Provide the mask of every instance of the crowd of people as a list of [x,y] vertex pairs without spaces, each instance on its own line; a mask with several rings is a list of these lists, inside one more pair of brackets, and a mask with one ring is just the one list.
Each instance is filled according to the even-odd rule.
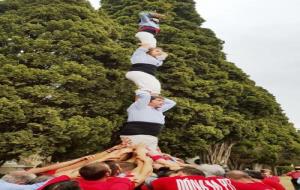
[[[0,181],[0,189],[3,190],[135,190],[230,190],[285,190],[277,176],[272,176],[270,170],[254,171],[247,170],[243,171],[236,170],[226,171],[219,165],[215,165],[203,164],[199,165],[186,163],[181,160],[171,161],[180,163],[180,167],[176,169],[155,162],[155,160],[148,155],[148,150],[145,144],[133,145],[128,145],[120,144],[103,152],[69,161],[53,164],[48,166],[35,168],[25,171],[12,172],[2,177]],[[300,176],[300,168],[296,168],[296,171],[287,174],[296,177]],[[299,190],[299,185],[294,188]]]
[[[175,101],[169,99],[161,96],[161,85],[159,80],[155,76],[157,68],[162,65],[168,54],[161,49],[157,47],[157,41],[155,35],[160,32],[159,21],[165,16],[160,14],[151,12],[142,12],[140,15],[139,30],[136,35],[140,42],[138,47],[131,57],[132,68],[126,74],[126,78],[134,82],[137,87],[135,100],[127,110],[128,116],[127,122],[121,127],[120,134],[121,144],[113,147],[103,152],[64,162],[43,167],[33,168],[27,171],[17,172],[13,172],[2,177],[0,181],[0,190],[131,190],[135,189],[148,190],[252,190],[282,190],[286,189],[280,183],[279,179],[264,172],[260,173],[240,171],[235,170],[226,172],[221,166],[204,164],[202,165],[186,164],[183,160],[161,152],[158,146],[158,136],[165,122],[165,118],[164,113],[176,105]],[[300,172],[289,175],[299,178]],[[293,182],[298,183],[297,180]]]

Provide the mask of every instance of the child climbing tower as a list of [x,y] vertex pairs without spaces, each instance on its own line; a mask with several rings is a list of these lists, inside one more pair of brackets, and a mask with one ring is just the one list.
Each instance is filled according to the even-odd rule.
[[140,15],[139,32],[135,35],[140,41],[140,47],[136,49],[131,58],[132,67],[131,67],[130,71],[126,73],[126,78],[134,82],[137,86],[139,90],[148,91],[153,94],[159,95],[161,91],[161,86],[160,82],[156,79],[155,74],[158,67],[162,65],[164,60],[167,58],[168,54],[164,52],[161,48],[156,47],[156,42],[155,35],[160,31],[159,26],[159,22],[158,18],[162,17],[163,15],[157,13],[153,13],[141,12]]
[[160,32],[159,19],[164,17],[164,15],[152,12],[142,12],[138,15],[140,16],[139,29],[139,30],[135,36],[136,37],[140,40],[141,44],[148,44],[150,48],[155,48],[157,43],[155,36],[156,35]]

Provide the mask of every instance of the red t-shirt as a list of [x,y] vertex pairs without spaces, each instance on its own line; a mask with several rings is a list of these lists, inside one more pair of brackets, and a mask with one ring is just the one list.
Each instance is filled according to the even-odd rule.
[[201,189],[206,190],[236,190],[236,188],[234,187],[229,179],[220,177],[214,177],[194,176],[187,176],[179,177],[181,176],[178,176],[174,177],[166,177],[160,178],[152,182],[153,190],[197,190]]
[[275,180],[271,178],[268,177],[262,180],[263,183],[268,185],[272,187],[276,190],[285,190],[285,189],[280,183],[280,181],[278,177],[278,179],[279,181]]
[[78,178],[77,181],[78,181],[80,186],[82,189],[83,190],[133,190],[135,186],[133,185],[135,184],[128,179],[126,178],[110,177],[112,178],[109,178],[105,181],[91,181],[85,180],[82,178]]
[[262,180],[265,181],[263,180],[273,181],[279,183],[280,183],[280,178],[277,176],[268,176],[270,177],[266,177]]
[[64,176],[61,176],[54,178],[50,180],[45,184],[36,190],[42,190],[48,186],[49,186],[56,183],[64,181],[68,181],[71,179],[67,176],[63,175]]
[[275,188],[273,188],[273,187],[261,182],[255,182],[245,183],[239,182],[232,180],[231,181],[233,185],[234,186],[235,186],[237,190],[275,190]]
[[300,177],[300,172],[298,171],[292,171],[294,172],[290,172],[286,174],[292,178],[292,179],[296,179]]
[[144,184],[143,184],[140,189],[143,190],[151,190]]

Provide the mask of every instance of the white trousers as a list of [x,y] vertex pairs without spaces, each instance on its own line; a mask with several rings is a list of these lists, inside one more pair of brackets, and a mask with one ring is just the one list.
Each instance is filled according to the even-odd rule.
[[154,36],[154,35],[148,32],[144,32],[143,31],[136,33],[135,37],[139,39],[142,45],[143,44],[147,44],[151,47],[149,48],[156,48],[157,42],[157,41]]
[[126,141],[127,143],[129,140],[129,144],[132,145],[145,144],[146,146],[152,154],[158,155],[162,154],[159,152],[158,145],[158,138],[154,136],[148,135],[121,135],[120,137],[122,141]]
[[134,82],[140,90],[144,90],[152,92],[150,93],[160,94],[161,90],[161,85],[160,83],[154,76],[144,72],[140,71],[130,71],[126,73],[126,78]]

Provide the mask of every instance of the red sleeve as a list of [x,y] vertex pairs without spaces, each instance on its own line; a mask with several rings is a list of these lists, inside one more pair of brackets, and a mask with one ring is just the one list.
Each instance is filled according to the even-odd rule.
[[154,156],[150,156],[150,158],[154,161],[159,160],[157,159],[162,159],[164,158],[160,155],[156,155]]
[[71,178],[65,175],[64,175],[62,176],[61,176],[54,178],[50,180],[45,184],[39,188],[38,189],[38,190],[42,190],[48,186],[59,182],[71,180],[69,179]]
[[230,180],[232,184],[237,190],[242,189],[244,189],[245,188],[243,184],[244,183],[237,182],[234,180]]
[[54,175],[55,174],[57,170],[56,169],[54,170],[50,170],[42,173],[42,175]]
[[271,186],[272,187],[276,190],[285,190],[285,189],[281,184],[270,179],[264,179],[262,182],[267,185]]

